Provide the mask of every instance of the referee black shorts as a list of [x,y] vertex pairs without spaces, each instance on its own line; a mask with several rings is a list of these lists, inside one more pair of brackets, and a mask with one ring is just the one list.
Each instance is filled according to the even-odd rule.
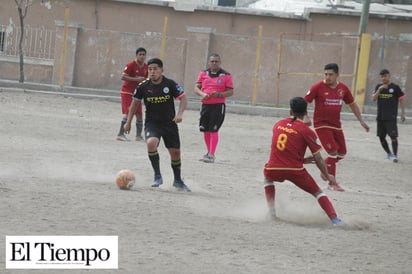
[[223,123],[225,116],[226,109],[226,105],[223,103],[219,103],[217,104],[202,104],[200,115],[199,126],[199,130],[202,132],[216,132],[219,130]]

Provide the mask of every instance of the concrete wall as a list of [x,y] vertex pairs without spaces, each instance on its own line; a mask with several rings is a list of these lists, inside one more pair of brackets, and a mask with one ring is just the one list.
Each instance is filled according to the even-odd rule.
[[[259,26],[263,27],[263,36],[256,97],[258,104],[285,105],[291,96],[303,95],[312,83],[322,78],[323,67],[325,63],[336,62],[341,65],[342,80],[350,86],[353,78],[352,74],[356,48],[356,41],[352,35],[358,31],[359,17],[349,14],[332,14],[312,13],[303,17],[286,14],[263,14],[240,9],[209,7],[192,11],[178,11],[166,2],[151,4],[141,1],[72,0],[35,3],[30,9],[25,22],[32,27],[43,27],[57,30],[54,62],[51,69],[47,66],[44,73],[38,73],[40,67],[34,70],[29,66],[25,66],[26,80],[58,84],[60,79],[63,37],[63,22],[66,6],[70,8],[70,22],[68,34],[64,80],[65,85],[82,87],[118,90],[121,85],[120,74],[125,64],[133,59],[136,47],[143,46],[148,49],[148,58],[160,55],[162,33],[165,17],[168,18],[165,58],[165,74],[183,84],[189,95],[193,96],[191,92],[199,70],[205,67],[208,54],[215,52],[221,54],[224,68],[233,74],[236,86],[233,100],[251,104],[254,90],[256,51]],[[405,18],[390,19],[371,16],[368,26],[368,32],[373,34],[368,89],[372,89],[379,80],[378,72],[383,65],[392,71],[394,81],[398,83],[407,91],[412,84],[412,67],[410,56],[412,49],[412,38],[408,36],[412,22]],[[13,0],[0,5],[0,24],[17,27],[18,18]],[[19,78],[16,74],[18,62],[7,62],[7,70],[0,69],[0,77],[13,80]],[[346,36],[339,35],[319,36],[315,33],[328,33],[332,34],[347,33]],[[381,57],[383,36],[385,40],[385,57]],[[0,68],[6,66],[0,54]],[[280,36],[283,32],[287,33],[280,44]],[[409,97],[407,104],[411,105],[412,101]],[[371,103],[368,96],[366,102]]]

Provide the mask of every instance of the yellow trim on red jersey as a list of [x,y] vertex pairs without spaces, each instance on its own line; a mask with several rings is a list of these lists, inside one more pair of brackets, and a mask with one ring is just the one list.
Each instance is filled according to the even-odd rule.
[[335,127],[329,126],[321,126],[313,128],[316,130],[316,129],[325,128],[333,129],[337,130],[341,130],[341,131],[344,129]]
[[304,167],[298,168],[292,168],[276,167],[264,167],[265,170],[280,170],[280,171],[284,170],[297,171],[304,170]]

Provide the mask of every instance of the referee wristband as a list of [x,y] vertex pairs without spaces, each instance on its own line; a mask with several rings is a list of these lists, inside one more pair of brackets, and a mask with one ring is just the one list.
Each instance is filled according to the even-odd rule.
[[221,98],[223,97],[223,94],[222,93],[218,93],[218,97]]

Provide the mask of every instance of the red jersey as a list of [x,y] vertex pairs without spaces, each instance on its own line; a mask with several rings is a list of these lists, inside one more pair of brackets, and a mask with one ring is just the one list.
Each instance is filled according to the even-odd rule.
[[317,142],[317,136],[314,131],[307,126],[303,121],[298,119],[292,122],[293,118],[290,117],[279,121],[273,126],[273,132],[270,157],[268,162],[264,165],[266,170],[303,170],[303,160],[308,146],[313,155],[320,152],[321,147]]
[[[139,66],[139,64],[134,60],[133,60],[126,65],[123,71],[123,74],[127,74],[128,76],[133,77],[141,76],[147,78],[148,76],[148,66],[145,62],[143,66]],[[121,93],[126,93],[132,95],[133,95],[135,90],[139,83],[140,82],[134,81],[124,81],[124,82],[121,89]]]
[[350,104],[354,103],[354,99],[349,89],[344,83],[338,82],[336,87],[332,88],[326,85],[324,81],[320,81],[311,87],[304,98],[310,104],[314,99],[315,103],[313,119],[314,121],[314,128],[329,127],[341,129],[341,124],[340,115],[343,103]]
[[[196,83],[201,84],[201,89],[205,94],[210,94],[214,91],[219,92],[223,92],[227,89],[234,89],[232,75],[221,68],[215,75],[209,69],[201,71],[198,76]],[[206,100],[202,100],[202,104],[209,104],[226,103],[226,97],[211,97]]]

